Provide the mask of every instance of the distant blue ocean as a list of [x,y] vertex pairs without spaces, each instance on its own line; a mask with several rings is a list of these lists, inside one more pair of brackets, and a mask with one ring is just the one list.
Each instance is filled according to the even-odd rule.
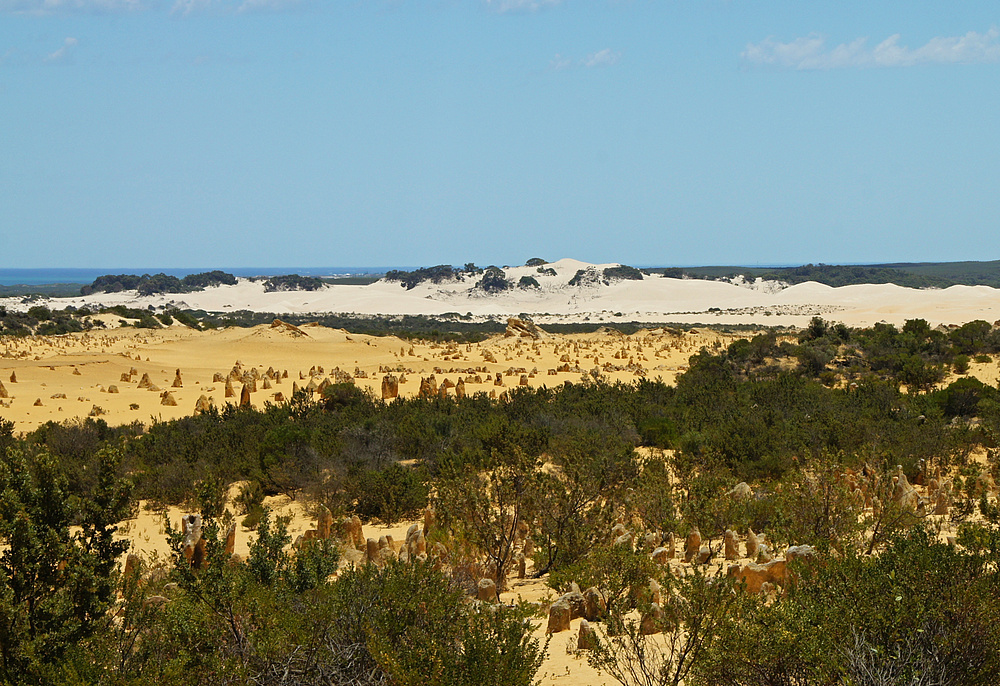
[[[181,278],[187,275],[209,271],[217,268],[196,268],[186,269],[152,268],[141,269],[127,268],[110,268],[92,269],[72,268],[0,269],[0,285],[39,285],[65,283],[91,284],[98,276],[110,274],[151,274],[163,273]],[[252,267],[254,268],[218,268],[225,272],[244,277],[296,274],[304,276],[334,276],[374,274],[381,274],[391,269],[413,269],[411,267],[305,268],[288,267],[278,268]]]

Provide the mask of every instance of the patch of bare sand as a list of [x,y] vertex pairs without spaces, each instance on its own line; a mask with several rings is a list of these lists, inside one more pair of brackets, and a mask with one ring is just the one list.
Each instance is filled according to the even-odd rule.
[[[386,372],[403,378],[398,394],[407,398],[418,394],[420,378],[434,376],[438,386],[464,381],[467,393],[483,392],[497,394],[523,383],[534,388],[599,378],[612,382],[660,378],[669,383],[687,368],[688,358],[703,347],[720,350],[737,336],[708,331],[676,332],[657,329],[626,336],[611,331],[534,339],[498,336],[476,344],[440,344],[354,334],[318,326],[300,326],[303,335],[289,329],[264,325],[247,329],[234,328],[201,332],[177,326],[156,330],[122,328],[78,334],[0,339],[0,377],[10,398],[0,399],[0,417],[15,422],[15,432],[27,432],[46,422],[98,416],[112,425],[169,420],[192,414],[202,395],[216,406],[239,402],[242,383],[233,382],[234,397],[225,398],[225,381],[214,381],[220,374],[224,379],[238,362],[245,371],[256,369],[261,377],[268,368],[289,376],[270,381],[267,389],[260,379],[250,401],[257,408],[291,395],[293,387],[337,379],[336,370],[351,376],[355,385],[381,398],[381,381]],[[149,377],[150,388],[139,387],[144,375]],[[162,404],[165,391],[176,405]],[[179,369],[182,386],[173,386]]]

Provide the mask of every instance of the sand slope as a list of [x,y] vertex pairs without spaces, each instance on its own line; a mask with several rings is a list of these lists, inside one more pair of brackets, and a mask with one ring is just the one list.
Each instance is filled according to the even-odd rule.
[[[741,324],[804,326],[814,315],[856,326],[867,326],[883,320],[898,325],[911,318],[926,318],[932,325],[961,323],[975,319],[1000,320],[1000,290],[982,286],[955,286],[945,289],[909,289],[889,284],[848,286],[835,288],[811,282],[788,287],[775,282],[735,283],[647,276],[640,281],[621,280],[603,283],[601,273],[615,264],[594,265],[570,259],[563,259],[544,266],[555,271],[555,275],[541,274],[536,267],[507,267],[506,278],[516,284],[523,275],[534,278],[540,287],[487,294],[475,288],[477,276],[436,284],[425,282],[408,291],[397,282],[382,281],[366,286],[339,285],[325,287],[317,291],[265,292],[263,283],[242,279],[235,285],[214,287],[201,292],[140,297],[133,291],[25,303],[18,298],[0,299],[0,304],[20,310],[41,302],[55,308],[126,304],[130,307],[176,307],[220,312],[244,310],[279,313],[326,313],[438,315],[453,313],[498,317],[531,314],[539,324],[548,321],[630,321]],[[581,270],[594,274],[584,285],[569,286],[570,280]]]

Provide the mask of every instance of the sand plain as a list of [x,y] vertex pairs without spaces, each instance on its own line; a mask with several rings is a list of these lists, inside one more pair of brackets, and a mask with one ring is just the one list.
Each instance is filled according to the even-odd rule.
[[[375,337],[317,326],[302,326],[298,331],[280,325],[200,331],[177,325],[155,331],[125,327],[75,334],[0,339],[0,379],[10,397],[0,400],[0,417],[15,423],[15,432],[29,431],[48,421],[60,422],[78,417],[99,416],[112,425],[173,419],[191,414],[202,395],[216,405],[239,402],[242,383],[233,383],[235,397],[225,398],[225,382],[212,380],[227,376],[237,364],[245,371],[256,369],[261,379],[269,368],[288,377],[271,381],[269,390],[259,380],[250,400],[256,408],[291,395],[293,387],[337,381],[337,372],[350,375],[352,383],[381,397],[381,382],[387,372],[404,379],[398,389],[403,398],[418,394],[421,378],[434,375],[437,384],[465,382],[467,393],[500,393],[522,383],[531,387],[554,386],[597,376],[612,382],[660,378],[669,383],[686,368],[689,356],[703,347],[727,346],[737,335],[712,331],[676,332],[659,328],[627,336],[612,332],[531,338],[500,336],[475,344],[411,342],[393,336]],[[169,392],[176,405],[163,405],[163,392]],[[138,387],[145,374],[152,383],[150,388]],[[181,386],[173,386],[179,369]]]

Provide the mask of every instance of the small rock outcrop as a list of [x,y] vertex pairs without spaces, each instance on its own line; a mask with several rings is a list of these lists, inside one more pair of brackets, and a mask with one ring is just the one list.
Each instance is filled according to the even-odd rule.
[[688,535],[686,540],[684,561],[689,564],[699,553],[701,549],[702,538],[698,528],[694,527]]
[[391,374],[383,376],[381,387],[382,397],[383,400],[395,399],[394,398],[398,397],[398,390],[399,383],[397,377]]
[[206,395],[201,395],[197,401],[195,406],[194,413],[195,415],[199,415],[205,412],[208,412],[211,408],[211,402]]
[[572,616],[572,610],[569,602],[564,596],[555,601],[550,607],[546,633],[551,634],[569,630]]
[[725,533],[724,544],[725,544],[724,553],[726,560],[736,560],[739,556],[736,535],[734,531],[726,529]]
[[545,332],[531,322],[516,318],[508,318],[505,336],[510,337],[514,337],[538,339],[545,335]]
[[484,578],[479,580],[477,587],[477,596],[478,600],[486,602],[494,602],[497,600],[496,585],[492,579]]
[[746,544],[746,556],[751,559],[755,559],[758,553],[759,543],[758,537],[752,529],[748,529]]

